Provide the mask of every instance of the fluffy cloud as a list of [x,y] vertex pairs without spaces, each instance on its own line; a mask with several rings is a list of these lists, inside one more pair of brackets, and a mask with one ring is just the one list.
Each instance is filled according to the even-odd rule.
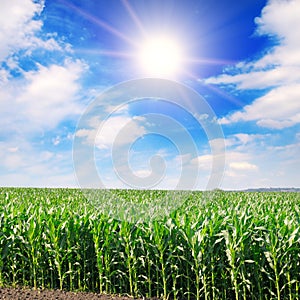
[[298,141],[286,143],[280,146],[270,146],[276,137],[270,134],[239,134],[230,135],[226,141],[227,148],[226,155],[226,168],[222,184],[222,187],[226,189],[237,189],[253,187],[294,187],[299,186],[299,181],[297,173],[300,166],[299,151],[300,145]]
[[268,89],[265,95],[257,99],[251,104],[247,106],[242,110],[222,119],[221,122],[224,124],[241,121],[256,121],[259,126],[278,129],[289,127],[294,125],[300,123],[300,117],[299,113],[300,109],[300,58],[299,54],[300,50],[300,38],[299,31],[295,29],[300,27],[300,2],[297,0],[284,1],[278,0],[272,0],[266,5],[262,11],[261,16],[255,19],[257,26],[257,34],[270,36],[278,42],[258,60],[250,62],[244,62],[240,63],[236,66],[235,75],[226,74],[216,77],[207,79],[206,82],[213,84],[233,84],[238,90],[255,89]]
[[1,158],[0,169],[0,178],[1,186],[30,186],[43,187],[70,186],[75,187],[76,185],[75,177],[72,173],[72,166],[67,163],[70,158],[70,155],[68,151],[60,151],[59,153],[49,150],[42,150],[36,149],[29,141],[17,139],[12,139],[8,142],[0,142],[0,154]]
[[82,108],[78,103],[78,97],[81,87],[78,81],[86,67],[86,65],[79,60],[74,61],[70,60],[66,60],[63,65],[52,65],[48,67],[39,66],[38,71],[28,72],[25,77],[27,83],[22,93],[17,100],[17,104],[23,106],[24,108],[23,112],[28,120],[43,127],[54,127],[62,120],[71,115],[77,115],[82,112]]
[[218,172],[223,172],[217,176],[213,176],[212,164],[214,159],[217,159],[211,154],[207,154],[201,155],[191,160],[190,164],[199,168],[198,188],[202,189],[206,187],[209,179],[215,181],[209,184],[215,188],[219,188],[232,189],[247,185],[248,181],[253,179],[253,174],[259,169],[257,165],[253,162],[254,158],[250,153],[245,153],[245,149],[239,150],[235,147],[226,152],[225,157],[225,165],[223,171],[223,165],[218,167]]
[[80,79],[87,67],[83,61],[71,59],[66,56],[64,61],[59,61],[50,65],[37,62],[26,66],[26,70],[22,68],[20,61],[27,57],[34,63],[35,57],[33,50],[41,50],[50,55],[55,62],[55,50],[65,50],[70,46],[61,44],[55,33],[47,33],[42,30],[43,23],[40,16],[44,7],[44,1],[20,0],[10,1],[4,0],[1,2],[0,21],[0,124],[3,134],[23,134],[29,131],[38,133],[55,128],[61,121],[71,116],[80,114],[82,110],[78,100],[81,90]]
[[238,170],[256,170],[258,169],[256,165],[246,162],[233,162],[229,164],[229,166],[231,169]]
[[243,111],[239,111],[234,113],[228,117],[221,119],[221,124],[227,124],[232,122],[245,121],[251,121],[255,120],[259,126],[280,129],[292,126],[296,124],[300,123],[300,84],[295,84],[291,85],[286,85],[275,88],[263,96],[257,99],[251,104],[244,107]]
[[62,49],[53,37],[47,36],[43,38],[37,36],[43,24],[40,19],[36,19],[33,17],[40,15],[43,9],[44,3],[43,1],[36,2],[29,0],[16,0],[12,1],[8,0],[1,0],[0,23],[0,63],[10,55],[24,48],[27,53],[36,48],[43,48],[49,50],[57,50]]
[[46,67],[40,65],[38,70],[25,73],[23,79],[12,79],[2,84],[0,92],[1,104],[0,103],[1,113],[1,119],[0,124],[3,130],[9,132],[20,132],[20,130],[24,132],[38,132],[55,128],[61,121],[71,116],[80,114],[83,110],[78,101],[78,95],[81,90],[81,86],[78,81],[86,67],[84,63],[79,61],[66,60],[63,65],[53,65]]
[[[277,139],[280,135],[275,136],[271,134],[253,134],[237,133],[227,137],[225,141],[226,146],[225,159],[225,168],[222,181],[220,187],[224,189],[245,189],[251,187],[295,187],[299,186],[299,180],[298,171],[300,167],[299,148],[300,150],[300,139],[298,134],[295,140],[281,144],[280,146],[271,146],[273,141]],[[212,154],[203,154],[189,161],[191,165],[197,164],[201,172],[200,180],[205,178],[206,183],[210,175],[213,158]],[[199,188],[206,188],[203,184]]]
[[86,142],[90,145],[95,145],[99,149],[111,149],[111,147],[119,147],[133,142],[139,137],[146,133],[144,126],[140,123],[144,120],[140,117],[131,117],[122,111],[122,115],[114,115],[110,116],[107,120],[102,121],[97,118],[92,119],[90,125],[93,127],[90,129],[80,129],[76,131],[76,136],[82,138],[86,138]]
[[[66,141],[60,134],[64,131],[69,133],[70,128],[59,127],[61,122],[70,120],[82,113],[82,106],[79,101],[82,94],[81,79],[88,66],[82,61],[70,57],[69,45],[63,43],[55,33],[51,33],[43,31],[43,22],[41,16],[44,6],[44,1],[26,0],[1,0],[0,21],[0,125],[1,129],[0,138],[0,181],[2,186],[59,186],[75,186],[70,149],[70,140]],[[36,60],[43,53],[52,60],[42,59]]]

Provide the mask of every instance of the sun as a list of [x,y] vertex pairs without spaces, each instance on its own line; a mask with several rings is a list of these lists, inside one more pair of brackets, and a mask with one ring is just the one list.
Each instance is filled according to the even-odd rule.
[[141,70],[145,75],[156,77],[173,77],[177,75],[182,68],[183,55],[182,50],[176,40],[168,36],[153,36],[155,37],[148,38],[142,42],[141,46],[138,50],[137,59],[138,57],[138,63]]

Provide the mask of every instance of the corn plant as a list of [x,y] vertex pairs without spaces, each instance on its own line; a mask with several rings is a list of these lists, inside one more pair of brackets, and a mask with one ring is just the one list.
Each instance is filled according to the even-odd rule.
[[[49,189],[1,188],[0,193],[0,286],[12,286],[21,285],[36,288],[57,288],[71,290],[88,290],[103,293],[113,293],[128,294],[134,297],[157,297],[163,299],[186,300],[216,300],[220,299],[251,300],[281,299],[294,300],[299,298],[300,288],[300,198],[298,193],[274,193],[216,192],[213,197],[201,192],[181,192],[169,194],[165,191],[152,191],[116,190],[113,194],[122,199],[119,203],[108,198],[111,193],[103,193],[101,202],[87,200],[80,191],[75,189]],[[139,211],[125,205],[127,201],[132,204],[158,203],[157,211],[166,211],[165,215],[157,213],[156,218],[130,218],[130,214]],[[129,218],[118,218],[107,211],[108,205],[104,209],[100,205],[104,200],[118,208],[118,217],[124,214]],[[171,213],[167,209],[170,205],[173,196],[183,204]],[[164,205],[160,204],[162,196],[167,200]],[[146,216],[146,212],[142,210],[140,216]]]

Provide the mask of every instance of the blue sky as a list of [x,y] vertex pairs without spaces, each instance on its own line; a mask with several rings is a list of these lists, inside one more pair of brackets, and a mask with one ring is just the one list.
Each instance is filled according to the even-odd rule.
[[[73,159],[73,141],[77,139],[83,147],[93,147],[93,156],[85,158],[96,165],[98,176],[106,187],[132,187],[128,181],[133,175],[146,180],[151,174],[150,160],[154,155],[157,159],[157,181],[153,187],[175,189],[182,173],[186,182],[193,181],[197,169],[197,179],[192,189],[205,189],[212,174],[212,162],[222,143],[226,146],[223,163],[217,160],[222,174],[222,180],[216,180],[216,186],[226,189],[241,189],[251,187],[299,187],[300,151],[300,33],[300,0],[244,1],[191,1],[129,1],[54,0],[44,1],[20,0],[1,0],[0,18],[0,186],[42,186],[75,187],[81,185]],[[86,123],[80,123],[88,108],[99,101],[102,93],[125,81],[145,78],[153,77],[171,80],[194,90],[203,98],[203,102],[183,100],[182,107],[174,104],[173,99],[153,99],[146,93],[143,98],[130,101],[113,95],[106,101],[102,101]],[[166,54],[163,63],[175,56],[179,62],[177,68],[167,72],[151,73],[142,54],[148,41],[159,37],[177,44],[174,48],[163,45],[149,51],[158,53],[149,67],[156,67],[161,54]],[[199,120],[205,123],[204,102],[209,106],[224,135],[213,138],[208,137]],[[171,61],[171,67],[175,67],[175,61]]]

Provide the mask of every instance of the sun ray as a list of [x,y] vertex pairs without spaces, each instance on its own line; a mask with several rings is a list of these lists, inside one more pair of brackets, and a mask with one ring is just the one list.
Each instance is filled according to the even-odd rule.
[[[176,77],[179,73],[201,83],[201,79],[197,76],[189,71],[187,67],[192,64],[209,65],[231,65],[236,63],[236,61],[215,59],[213,58],[203,58],[191,57],[183,53],[183,49],[180,47],[178,41],[169,33],[164,34],[147,32],[138,16],[127,0],[120,0],[136,26],[145,38],[140,41],[135,40],[102,20],[88,13],[82,9],[66,0],[58,0],[62,3],[75,12],[119,38],[133,46],[132,51],[119,51],[104,49],[76,49],[76,53],[81,53],[105,56],[122,58],[130,60],[135,60],[144,75],[156,77]],[[229,95],[214,87],[209,86],[210,89],[228,99]],[[235,99],[230,99],[230,101],[241,106],[241,103]]]
[[205,87],[217,94],[221,96],[221,98],[228,100],[229,102],[234,104],[242,108],[245,104],[236,97],[232,96],[231,94],[227,93],[223,90],[222,89],[210,84],[202,82],[201,82],[198,77],[198,83],[201,84],[205,84]]
[[126,9],[130,16],[134,22],[135,24],[144,36],[146,36],[147,35],[144,27],[142,23],[133,9],[127,0],[121,0],[122,3]]
[[238,62],[231,60],[223,60],[211,58],[202,58],[192,57],[188,57],[183,60],[187,63],[199,64],[220,65],[230,65],[235,64]]
[[[207,88],[213,92],[214,93],[219,95],[224,99],[228,100],[229,102],[234,104],[240,107],[242,107],[245,105],[239,99],[227,93],[223,90],[222,89],[210,84],[205,83],[205,86]],[[195,81],[199,83],[200,85],[204,84],[204,82],[195,74],[185,69],[181,71],[188,77],[191,78]]]
[[60,0],[60,2],[61,2],[77,13],[90,21],[106,30],[125,41],[130,44],[136,47],[137,45],[136,41],[135,41],[122,33],[115,28],[103,21],[98,18],[97,18],[83,10],[73,4],[68,1],[64,0]]
[[118,51],[108,50],[94,49],[76,48],[75,51],[77,53],[84,54],[97,55],[113,57],[116,57],[128,59],[132,59],[135,55],[134,53]]

